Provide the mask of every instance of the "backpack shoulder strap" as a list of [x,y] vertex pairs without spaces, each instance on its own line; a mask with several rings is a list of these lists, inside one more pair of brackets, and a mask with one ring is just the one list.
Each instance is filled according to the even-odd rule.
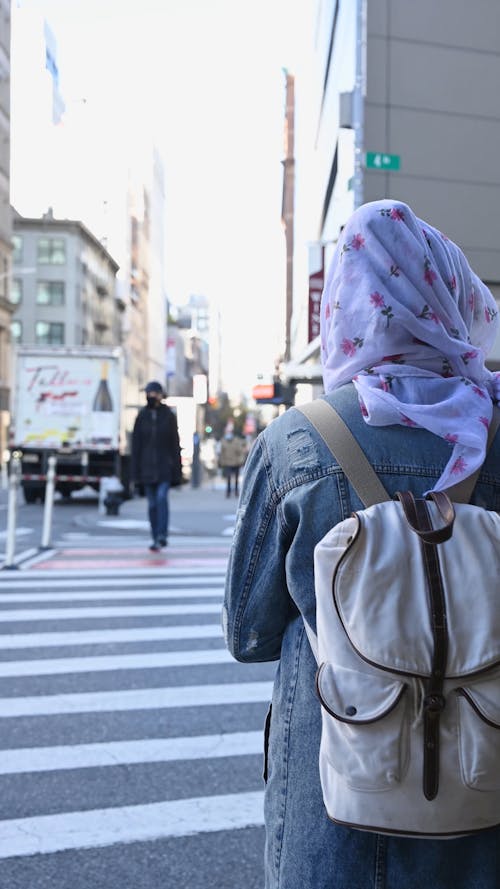
[[[320,398],[312,402],[295,407],[306,416],[321,436],[353,486],[365,507],[391,499],[381,483],[364,453],[348,427],[334,408],[323,399]],[[472,475],[445,491],[453,502],[464,503],[469,502],[480,473],[481,467]],[[491,445],[500,426],[500,407],[495,406],[488,432],[487,451]]]
[[388,494],[352,433],[344,421],[333,407],[323,399],[320,398],[312,402],[295,407],[305,415],[323,439],[366,507],[392,499]]

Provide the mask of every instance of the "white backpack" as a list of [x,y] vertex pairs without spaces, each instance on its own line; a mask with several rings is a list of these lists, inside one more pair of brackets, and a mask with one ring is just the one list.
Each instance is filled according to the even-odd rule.
[[[318,663],[316,686],[322,706],[320,774],[325,806],[331,819],[345,826],[399,835],[445,838],[474,832],[500,824],[500,515],[460,500],[469,501],[477,476],[454,488],[419,500],[407,491],[391,500],[346,425],[328,403],[321,399],[299,408],[322,435],[367,508],[334,526],[314,548],[317,636],[305,626]],[[490,429],[490,442],[500,419],[498,410]]]

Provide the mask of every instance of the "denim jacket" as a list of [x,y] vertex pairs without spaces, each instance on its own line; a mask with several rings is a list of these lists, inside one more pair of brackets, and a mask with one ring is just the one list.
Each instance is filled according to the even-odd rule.
[[[291,408],[260,434],[247,461],[227,575],[223,621],[228,649],[241,662],[278,661],[273,695],[266,768],[265,820],[266,824],[266,889],[424,889],[494,889],[500,885],[500,829],[457,840],[431,840],[390,837],[341,827],[328,820],[323,804],[319,779],[320,706],[315,691],[316,664],[305,633],[303,617],[315,628],[313,548],[332,526],[364,506],[321,438],[300,412]],[[450,444],[426,431],[397,426],[369,427],[363,419],[352,383],[327,396],[353,432],[389,494],[408,489],[418,495],[432,488],[450,457]],[[484,465],[471,502],[500,512],[500,435],[497,436]]]

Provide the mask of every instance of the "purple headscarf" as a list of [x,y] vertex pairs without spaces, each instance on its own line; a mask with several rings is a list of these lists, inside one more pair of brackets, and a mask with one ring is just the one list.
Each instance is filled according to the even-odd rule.
[[438,231],[416,217],[407,204],[386,200],[366,204],[353,213],[342,232],[328,274],[321,305],[321,341],[324,384],[326,393],[353,380],[366,423],[377,426],[400,424],[425,428],[449,441],[453,448],[449,462],[433,490],[442,490],[472,474],[483,462],[493,403],[500,399],[500,374],[491,373],[483,363],[494,341],[498,323],[498,309],[493,295],[473,272],[459,247]]

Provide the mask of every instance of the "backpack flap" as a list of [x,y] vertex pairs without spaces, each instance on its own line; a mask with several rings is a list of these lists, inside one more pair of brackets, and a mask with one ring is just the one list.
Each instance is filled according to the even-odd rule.
[[374,671],[370,674],[326,663],[319,668],[317,676],[317,689],[322,705],[322,754],[320,758],[320,772],[323,784],[329,780],[328,775],[331,768],[335,777],[342,776],[342,780],[350,787],[370,792],[389,789],[402,781],[408,757],[407,685],[396,677]]
[[[356,514],[357,528],[342,557],[337,562],[333,576],[333,605],[354,650],[362,659],[383,669],[423,677],[430,676],[434,644],[429,612],[428,587],[420,540],[407,522],[400,503],[394,501],[376,505]],[[498,599],[498,579],[500,575],[500,518],[497,514],[466,504],[457,504],[452,539],[437,545],[443,585],[449,637],[446,676],[457,677],[472,674],[500,663],[500,611]],[[434,528],[439,527],[440,520],[435,504],[428,502]],[[332,624],[330,611],[318,623]],[[328,601],[318,599],[318,608],[328,608]],[[480,591],[478,587],[477,563],[481,564]],[[328,534],[315,550],[327,543]]]
[[389,675],[376,672],[361,672],[326,662],[318,668],[316,680],[317,692],[322,704],[329,714],[342,722],[361,725],[374,722],[384,717],[396,706],[407,687],[406,683]]

